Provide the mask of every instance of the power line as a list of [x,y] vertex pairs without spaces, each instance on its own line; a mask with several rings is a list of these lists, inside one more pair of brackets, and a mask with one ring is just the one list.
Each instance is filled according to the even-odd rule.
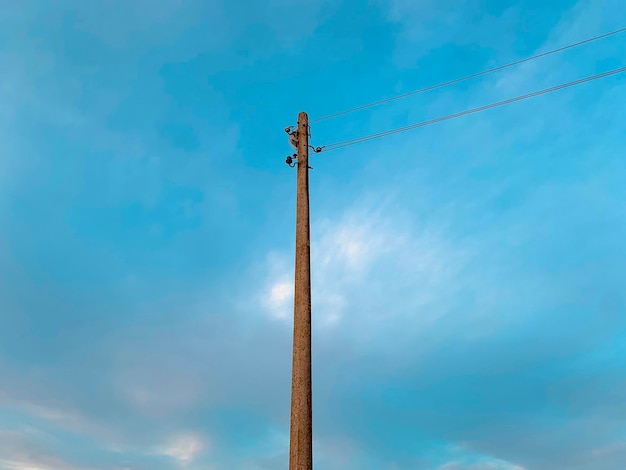
[[620,73],[626,72],[626,66],[599,74],[559,85],[513,98],[449,115],[442,117],[374,134],[367,136],[347,140],[338,142],[322,147],[318,147],[319,151],[327,152],[353,145],[418,128],[471,114],[523,100],[549,93],[565,88],[577,85]]
[[546,52],[513,62],[449,81],[435,85],[413,91],[357,107],[318,118],[309,122],[314,123],[340,116],[362,110],[377,106],[413,95],[422,93],[451,85],[507,68],[550,55],[585,44],[624,32],[626,32],[626,27],[587,39]]

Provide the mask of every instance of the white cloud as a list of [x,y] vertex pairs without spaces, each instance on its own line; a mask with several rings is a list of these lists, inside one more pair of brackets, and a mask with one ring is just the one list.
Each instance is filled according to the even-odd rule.
[[269,317],[275,320],[288,321],[292,317],[293,305],[293,292],[294,288],[293,279],[293,264],[284,253],[272,252],[268,256],[263,270],[266,274],[266,278],[260,293],[260,302],[264,308]]
[[[387,203],[377,206],[366,203],[350,209],[338,218],[315,221],[311,245],[312,279],[312,302],[314,328],[330,328],[339,326],[343,321],[350,321],[352,331],[350,341],[367,342],[369,336],[389,326],[390,318],[403,319],[412,323],[418,320],[423,327],[441,314],[433,306],[441,296],[441,291],[463,266],[466,256],[460,246],[454,247],[432,228],[411,226],[409,217]],[[262,294],[269,317],[288,321],[292,319],[293,284],[287,281],[293,274],[290,252],[271,253],[268,262],[268,278]]]
[[[311,245],[312,281],[315,294],[313,301],[316,307],[322,312],[321,316],[317,315],[323,325],[333,324],[339,321],[347,304],[341,286],[346,283],[352,283],[363,277],[373,262],[382,252],[386,235],[375,230],[366,217],[350,217],[335,223],[329,220],[321,221],[320,235],[313,239]],[[269,279],[263,295],[265,305],[272,318],[290,321],[293,305],[293,282],[286,280],[293,277],[293,265],[287,261],[290,257],[287,253],[272,253],[269,257]]]
[[157,451],[158,454],[173,458],[183,465],[191,463],[206,447],[205,443],[199,436],[192,434],[184,434],[175,437]]
[[289,315],[293,299],[294,284],[292,282],[282,281],[277,281],[271,286],[268,303],[272,316],[277,319],[287,319]]

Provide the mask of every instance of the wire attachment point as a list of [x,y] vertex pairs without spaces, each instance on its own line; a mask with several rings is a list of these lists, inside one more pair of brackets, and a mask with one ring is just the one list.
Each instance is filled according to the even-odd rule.
[[324,147],[319,147],[321,146],[315,147],[309,144],[309,148],[313,150],[315,152],[313,153],[318,153],[322,152],[322,151]]

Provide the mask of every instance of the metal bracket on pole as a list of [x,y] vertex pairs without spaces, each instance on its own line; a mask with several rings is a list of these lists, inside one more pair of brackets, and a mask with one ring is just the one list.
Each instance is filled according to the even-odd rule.
[[294,160],[297,160],[297,154],[294,153],[292,156],[287,156],[286,158],[286,162],[288,166],[292,168],[295,167],[296,163]]

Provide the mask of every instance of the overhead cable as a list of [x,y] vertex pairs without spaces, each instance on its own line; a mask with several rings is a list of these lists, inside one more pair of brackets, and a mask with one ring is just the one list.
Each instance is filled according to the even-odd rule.
[[626,72],[626,66],[595,75],[559,85],[498,102],[453,114],[430,120],[417,123],[386,131],[361,137],[338,142],[324,146],[318,147],[319,151],[326,152],[365,142],[376,139],[441,122],[497,107],[553,92],[559,90],[620,73]]
[[517,65],[566,50],[621,33],[626,32],[626,27],[590,38],[565,46],[526,58],[514,62],[488,69],[483,71],[459,78],[424,88],[405,93],[392,97],[328,115],[310,121],[311,124],[377,106],[414,95],[437,89],[491,73]]

